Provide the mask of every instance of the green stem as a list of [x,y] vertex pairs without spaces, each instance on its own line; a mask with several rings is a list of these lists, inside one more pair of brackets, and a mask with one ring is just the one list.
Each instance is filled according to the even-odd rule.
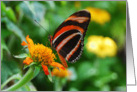
[[54,85],[55,91],[62,91],[63,90],[63,86],[66,84],[67,80],[67,78],[56,77]]
[[7,85],[7,82],[8,84],[11,80],[15,79],[19,79],[18,80],[21,78],[20,74],[16,74],[14,75],[9,78],[1,85],[1,89],[5,88],[3,87]]
[[54,83],[55,91],[62,91],[61,79],[58,77],[56,77],[55,84]]
[[29,69],[22,79],[17,82],[17,83],[10,87],[2,91],[14,91],[19,88],[21,87],[32,79],[34,74],[34,67],[30,67]]

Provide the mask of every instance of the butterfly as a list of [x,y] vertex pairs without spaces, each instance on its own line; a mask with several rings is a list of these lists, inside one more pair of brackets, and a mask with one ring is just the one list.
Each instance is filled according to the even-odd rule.
[[80,57],[82,55],[84,43],[84,37],[86,33],[87,29],[88,26],[90,21],[90,16],[91,18],[89,11],[85,10],[80,10],[82,11],[78,11],[69,16],[56,30],[53,36],[49,35],[49,39],[51,47],[55,49],[56,50],[59,57],[63,65],[67,68],[68,66],[66,61],[70,62],[71,63],[76,62]]

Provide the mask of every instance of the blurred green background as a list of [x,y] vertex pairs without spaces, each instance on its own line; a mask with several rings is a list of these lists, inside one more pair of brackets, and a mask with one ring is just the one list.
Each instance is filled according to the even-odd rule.
[[[52,36],[54,32],[59,25],[67,18],[76,11],[84,9],[88,7],[96,8],[100,10],[100,11],[105,10],[110,16],[110,20],[102,24],[95,22],[97,21],[92,21],[89,23],[88,30],[85,37],[84,42],[84,49],[83,53],[81,57],[77,62],[72,64],[68,63],[69,68],[73,68],[75,74],[73,80],[68,80],[62,88],[66,91],[115,91],[113,90],[126,91],[126,57],[125,50],[126,28],[126,1],[24,1],[26,2],[20,1],[2,1],[1,4],[1,85],[10,77],[15,74],[20,73],[21,76],[27,71],[22,69],[24,65],[22,63],[23,59],[17,59],[12,56],[17,55],[22,53],[25,51],[21,45],[21,41],[25,41],[25,37],[28,35],[32,38],[35,43],[41,43],[47,46],[48,40],[48,33],[45,31],[48,30]],[[112,56],[108,56],[100,57],[95,53],[88,50],[86,45],[89,41],[88,39],[91,35],[106,37],[110,38],[116,43],[117,49],[114,50],[118,53]],[[50,82],[42,70],[32,81],[28,83],[24,86],[17,90],[20,91],[24,91],[37,90],[42,91],[47,90],[51,91],[55,90],[54,87],[55,84]],[[17,82],[20,79],[16,78],[8,83],[5,88],[10,86]],[[34,20],[36,20],[47,30],[43,30],[43,28],[37,24]],[[99,12],[98,16],[103,16]],[[56,61],[56,62],[60,62],[59,58]],[[57,59],[58,56],[56,55]],[[56,51],[53,52],[56,53]],[[113,45],[112,48],[113,50]]]

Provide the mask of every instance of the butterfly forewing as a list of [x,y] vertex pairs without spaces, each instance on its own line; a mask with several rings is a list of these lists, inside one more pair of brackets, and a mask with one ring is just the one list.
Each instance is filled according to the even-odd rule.
[[79,58],[81,55],[83,48],[83,40],[86,33],[87,28],[90,20],[90,13],[86,10],[83,10],[79,11],[73,14],[69,17],[58,27],[53,36],[53,39],[51,44],[52,44],[58,53],[60,55],[66,60],[70,62],[74,62],[79,59]]

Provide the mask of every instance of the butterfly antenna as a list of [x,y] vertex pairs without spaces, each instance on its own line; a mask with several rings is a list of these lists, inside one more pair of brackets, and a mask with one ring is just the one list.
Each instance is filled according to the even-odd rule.
[[45,30],[46,30],[46,32],[50,35],[49,31],[45,29],[37,20],[33,20],[38,24],[40,25],[38,26],[40,26]]
[[[49,31],[45,29],[37,20],[34,20],[35,22],[39,24],[39,26],[40,26],[45,30],[46,30],[46,32],[50,35]],[[46,43],[49,45],[50,47],[50,43]]]

